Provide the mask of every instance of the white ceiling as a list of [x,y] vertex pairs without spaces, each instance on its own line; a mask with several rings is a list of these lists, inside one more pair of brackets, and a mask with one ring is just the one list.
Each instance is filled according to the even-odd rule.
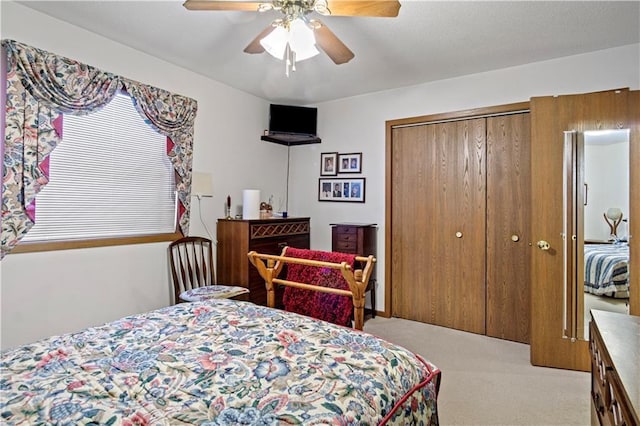
[[148,1],[88,1],[25,1],[21,4],[68,22],[272,102],[306,105],[339,98],[448,78],[640,42],[640,1],[498,1],[443,2],[399,0],[402,4],[398,18],[342,17],[319,17],[355,54],[355,58],[345,65],[335,65],[324,53],[298,64],[297,71],[287,78],[284,71],[284,63],[266,54],[250,55],[243,52],[244,47],[276,17],[278,13],[202,11],[188,11],[182,5],[182,0]]

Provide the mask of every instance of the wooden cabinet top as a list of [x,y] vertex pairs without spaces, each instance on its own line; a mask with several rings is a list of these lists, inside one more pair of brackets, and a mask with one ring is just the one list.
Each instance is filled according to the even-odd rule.
[[358,227],[375,227],[378,225],[374,223],[373,224],[367,223],[332,223],[329,225],[333,227],[337,226],[341,226]]
[[640,413],[640,317],[618,313],[595,310],[591,310],[591,314],[606,348],[608,354],[627,394],[628,399],[636,413]]
[[308,217],[289,217],[285,218],[275,217],[264,219],[233,219],[219,218],[218,221],[221,222],[238,222],[259,223],[272,223],[294,221],[308,221],[311,219]]

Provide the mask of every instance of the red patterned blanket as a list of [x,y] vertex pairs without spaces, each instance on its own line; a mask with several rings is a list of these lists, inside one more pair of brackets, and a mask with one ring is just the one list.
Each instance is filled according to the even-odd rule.
[[[353,311],[353,303],[350,297],[291,287],[285,287],[283,302],[285,310],[305,315],[340,325],[351,326]],[[349,290],[348,284],[338,269],[316,267],[291,263],[287,265],[287,280],[327,287]],[[347,262],[353,269],[356,255],[334,252],[317,251],[288,247],[285,256],[335,263]]]

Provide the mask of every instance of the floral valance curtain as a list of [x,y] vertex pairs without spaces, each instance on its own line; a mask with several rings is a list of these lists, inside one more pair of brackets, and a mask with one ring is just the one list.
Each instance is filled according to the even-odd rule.
[[48,156],[61,140],[60,117],[62,113],[78,115],[87,114],[106,105],[119,90],[126,90],[134,100],[136,107],[143,119],[157,131],[168,138],[167,152],[175,171],[176,188],[179,201],[179,224],[183,233],[188,235],[194,119],[197,111],[197,104],[195,100],[118,76],[72,60],[11,40],[2,40],[2,46],[6,52],[7,66],[6,107],[6,122],[3,152],[2,211],[2,226],[0,258],[4,257],[28,231],[34,224],[34,209],[36,195],[48,181]]

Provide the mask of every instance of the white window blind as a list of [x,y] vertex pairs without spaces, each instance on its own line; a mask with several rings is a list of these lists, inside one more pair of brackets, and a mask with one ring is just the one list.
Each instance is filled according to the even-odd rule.
[[147,235],[174,232],[176,223],[176,206],[173,168],[166,154],[166,137],[156,132],[146,124],[136,110],[130,97],[119,94],[103,109],[85,116],[65,115],[63,119],[63,140],[50,154],[50,181],[36,197],[36,223],[22,241],[58,241]]

